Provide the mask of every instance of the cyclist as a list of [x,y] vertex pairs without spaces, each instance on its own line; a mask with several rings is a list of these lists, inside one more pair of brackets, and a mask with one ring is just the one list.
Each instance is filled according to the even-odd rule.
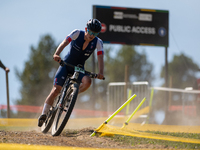
[[[75,66],[79,64],[83,66],[84,69],[84,67],[85,61],[88,59],[95,49],[97,49],[97,53],[98,63],[99,72],[97,78],[99,79],[103,79],[104,63],[103,56],[104,52],[103,48],[103,44],[102,40],[97,37],[97,36],[101,30],[101,23],[99,20],[95,19],[91,19],[87,22],[86,26],[85,31],[75,29],[74,31],[73,31],[61,42],[53,56],[53,59],[58,62],[60,62],[61,61],[60,54],[63,50],[69,43],[71,44],[70,49],[68,53],[64,58],[64,61]],[[46,115],[49,110],[53,104],[54,100],[58,94],[59,94],[66,79],[68,73],[73,74],[74,70],[70,67],[63,66],[65,67],[60,66],[57,71],[54,80],[54,84],[52,89],[50,93],[47,97],[45,101],[42,113],[38,120],[38,126],[41,127],[47,116]],[[82,82],[79,88],[79,93],[86,91],[90,86],[91,84],[91,78],[88,76],[82,73],[81,78],[81,82]]]

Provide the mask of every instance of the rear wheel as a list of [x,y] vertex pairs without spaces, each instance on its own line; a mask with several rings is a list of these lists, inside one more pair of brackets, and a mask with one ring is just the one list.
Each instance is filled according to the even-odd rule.
[[79,87],[79,85],[75,83],[76,84],[71,84],[68,89],[66,93],[66,95],[64,99],[64,103],[62,105],[58,106],[58,109],[55,115],[55,117],[52,128],[52,134],[53,136],[57,136],[60,135],[60,134],[63,130],[70,116],[75,104],[77,98]]

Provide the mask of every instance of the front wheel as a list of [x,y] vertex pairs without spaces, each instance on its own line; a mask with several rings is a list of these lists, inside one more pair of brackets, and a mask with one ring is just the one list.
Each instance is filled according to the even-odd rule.
[[55,100],[54,99],[54,103],[53,106],[52,106],[47,114],[47,118],[43,124],[41,128],[42,133],[47,133],[51,127],[54,119],[55,117],[55,115],[57,111],[57,107],[56,106],[59,101],[60,97],[61,96],[57,96]]
[[53,106],[49,112],[48,111],[47,118],[43,124],[41,128],[42,133],[47,133],[51,127],[56,113],[57,109],[54,109]]
[[71,84],[66,92],[66,96],[64,98],[64,103],[58,107],[58,109],[56,113],[52,128],[52,134],[53,136],[57,136],[60,135],[60,134],[64,128],[70,116],[75,104],[77,98],[79,87],[79,85],[75,83],[76,84]]

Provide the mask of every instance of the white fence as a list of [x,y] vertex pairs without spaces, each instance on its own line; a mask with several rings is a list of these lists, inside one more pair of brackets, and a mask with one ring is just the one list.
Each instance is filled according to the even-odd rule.
[[[108,84],[107,98],[107,111],[109,112],[113,112],[116,110],[125,102],[124,97],[124,93],[127,94],[127,100],[131,95],[136,94],[138,96],[130,102],[129,109],[129,114],[133,112],[138,105],[142,100],[145,96],[146,97],[146,101],[145,102],[141,107],[140,109],[145,108],[143,107],[149,106],[149,86],[148,82],[144,81],[145,82],[139,82],[127,83],[127,85],[126,86],[125,82],[112,82]],[[124,114],[126,111],[127,110],[123,110]],[[126,89],[126,90],[123,89],[127,88]],[[124,92],[125,90],[126,92],[126,93]],[[131,91],[131,94],[130,93]]]

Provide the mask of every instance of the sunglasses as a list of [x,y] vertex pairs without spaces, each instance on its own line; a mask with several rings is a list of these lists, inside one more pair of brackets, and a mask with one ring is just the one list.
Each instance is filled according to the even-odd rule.
[[87,30],[88,34],[91,35],[97,36],[99,33],[95,33],[91,31],[88,29]]

